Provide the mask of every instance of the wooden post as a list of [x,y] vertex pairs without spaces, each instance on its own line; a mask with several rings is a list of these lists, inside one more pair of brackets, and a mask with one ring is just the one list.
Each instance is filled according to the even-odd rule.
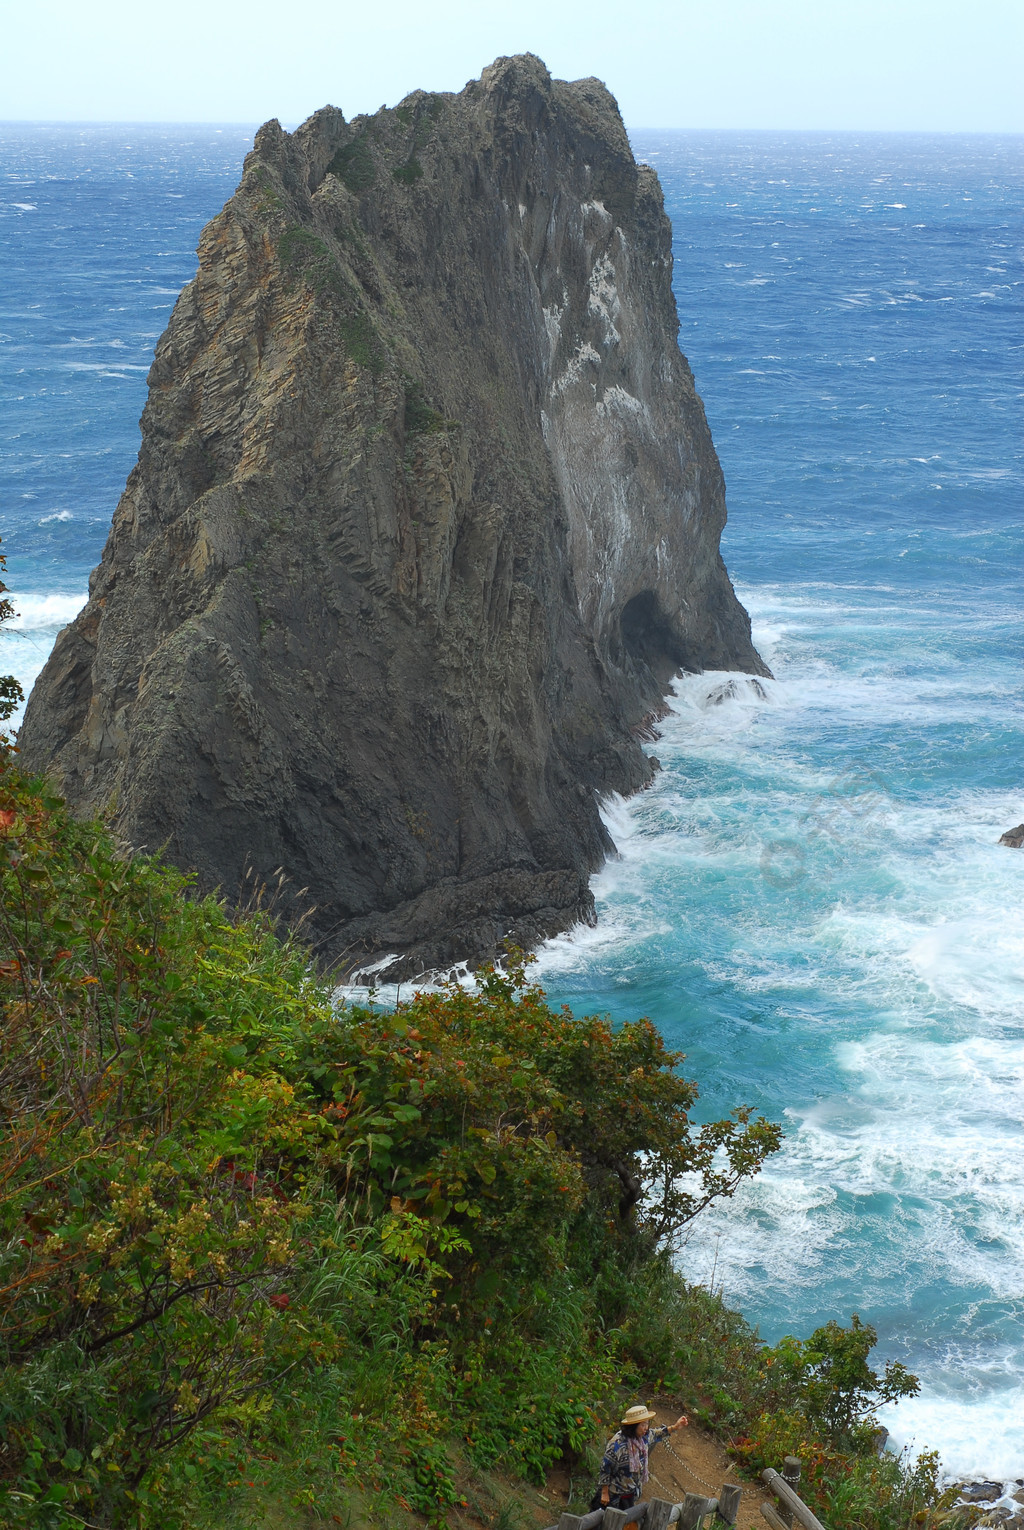
[[560,1515],[556,1530],[598,1530],[602,1523],[604,1512],[603,1508],[589,1512],[585,1515],[579,1516],[564,1512]]
[[644,1523],[644,1530],[667,1530],[673,1510],[676,1506],[668,1501],[657,1499],[651,1499],[647,1505],[647,1514]]
[[718,1498],[717,1518],[730,1525],[735,1527],[742,1491],[739,1486],[726,1483],[720,1488]]
[[[782,1478],[795,1493],[801,1474],[802,1464],[798,1458],[791,1456],[784,1457]],[[788,1530],[792,1530],[793,1520],[793,1512],[784,1501],[779,1511],[779,1516]]]
[[686,1493],[680,1512],[678,1520],[678,1530],[698,1530],[704,1518],[717,1509],[717,1500],[708,1498],[701,1495]]
[[645,1523],[649,1507],[649,1503],[639,1503],[629,1509],[606,1508],[603,1512],[603,1518],[601,1524],[601,1530],[625,1530],[625,1526],[634,1525],[640,1526]]
[[825,1530],[824,1526],[804,1503],[787,1480],[779,1473],[770,1467],[761,1473],[762,1479],[783,1505],[784,1510],[788,1510],[791,1517],[788,1524],[794,1519],[806,1530]]
[[760,1511],[771,1530],[787,1530],[786,1523],[781,1516],[770,1502],[765,1501],[760,1504]]

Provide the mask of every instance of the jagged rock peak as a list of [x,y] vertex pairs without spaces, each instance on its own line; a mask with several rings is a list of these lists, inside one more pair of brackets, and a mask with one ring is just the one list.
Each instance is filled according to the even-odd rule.
[[765,673],[718,552],[725,511],[723,481],[691,373],[678,348],[669,228],[655,171],[634,161],[614,99],[598,80],[554,81],[536,57],[501,58],[457,95],[415,91],[396,107],[351,121],[327,106],[290,135],[272,121],[258,131],[237,192],[201,234],[197,277],[184,288],[154,355],[140,448],[83,612],[62,634],[30,700],[20,742],[27,762],[56,776],[76,811],[107,813],[128,842],[162,852],[235,899],[249,871],[288,874],[286,900],[317,905],[309,927],[324,954],[351,964],[398,952],[397,974],[493,954],[506,936],[528,945],[593,913],[587,878],[611,848],[597,810],[600,794],[643,788],[654,769],[640,746],[676,672],[709,668]]

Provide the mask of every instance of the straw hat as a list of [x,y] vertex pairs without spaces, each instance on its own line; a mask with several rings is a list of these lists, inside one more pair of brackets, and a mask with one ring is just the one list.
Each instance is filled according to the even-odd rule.
[[643,1404],[638,1404],[630,1407],[620,1421],[623,1426],[633,1425],[656,1418],[656,1414]]

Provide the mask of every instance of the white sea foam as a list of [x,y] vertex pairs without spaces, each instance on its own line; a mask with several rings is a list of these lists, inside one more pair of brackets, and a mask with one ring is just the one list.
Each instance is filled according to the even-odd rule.
[[[60,629],[73,619],[88,598],[85,594],[21,594],[12,590],[8,596],[17,615],[5,623],[0,631],[0,673],[12,674],[27,697],[44,666]],[[23,704],[12,716],[7,726],[16,729],[20,724],[24,710]]]
[[[18,615],[5,626],[8,633],[50,632],[54,634],[71,621],[83,607],[87,599],[87,593],[57,594],[20,594],[13,590],[9,596]],[[46,519],[61,519],[70,518],[70,512],[64,512],[60,515]]]
[[1020,1506],[1006,1496],[1017,1488],[1022,1470],[1021,1423],[1022,1394],[1012,1383],[1012,1367],[1004,1360],[954,1376],[937,1373],[921,1396],[904,1401],[897,1407],[881,1409],[879,1417],[890,1431],[891,1443],[895,1449],[909,1448],[912,1454],[934,1447],[935,1440],[943,1441],[942,1462],[946,1478],[956,1480],[994,1480],[1003,1483],[1005,1506],[1016,1512]]

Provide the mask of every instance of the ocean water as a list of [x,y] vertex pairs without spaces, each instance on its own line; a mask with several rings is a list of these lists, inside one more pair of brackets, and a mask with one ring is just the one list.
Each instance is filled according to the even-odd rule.
[[[731,511],[723,551],[774,678],[761,689],[726,675],[682,678],[656,746],[664,770],[642,797],[605,806],[619,854],[594,880],[601,922],[546,945],[538,967],[552,998],[623,1019],[649,1014],[700,1080],[708,1114],[747,1101],[785,1123],[786,1146],[756,1182],[698,1224],[678,1256],[690,1276],[720,1286],[773,1339],[855,1311],[878,1327],[883,1355],[901,1359],[922,1376],[922,1395],[886,1416],[897,1440],[940,1449],[950,1472],[1024,1477],[1024,922],[1024,856],[995,842],[1024,816],[1022,396],[1024,392],[1024,138],[635,133],[635,150],[659,168],[673,225],[681,331],[725,469]],[[62,622],[78,607],[135,450],[147,361],[180,283],[192,273],[198,228],[233,189],[250,133],[241,128],[0,128],[0,235],[8,278],[0,295],[0,393],[4,414],[0,523],[23,625],[2,638],[4,666],[32,679]]]
[[138,427],[153,350],[183,283],[195,273],[198,232],[235,189],[254,129],[240,126],[0,124],[0,517],[0,535],[20,620],[1,635],[4,671],[16,673],[26,690],[38,674],[59,630],[84,603],[89,573],[99,560],[114,508],[139,449]]

